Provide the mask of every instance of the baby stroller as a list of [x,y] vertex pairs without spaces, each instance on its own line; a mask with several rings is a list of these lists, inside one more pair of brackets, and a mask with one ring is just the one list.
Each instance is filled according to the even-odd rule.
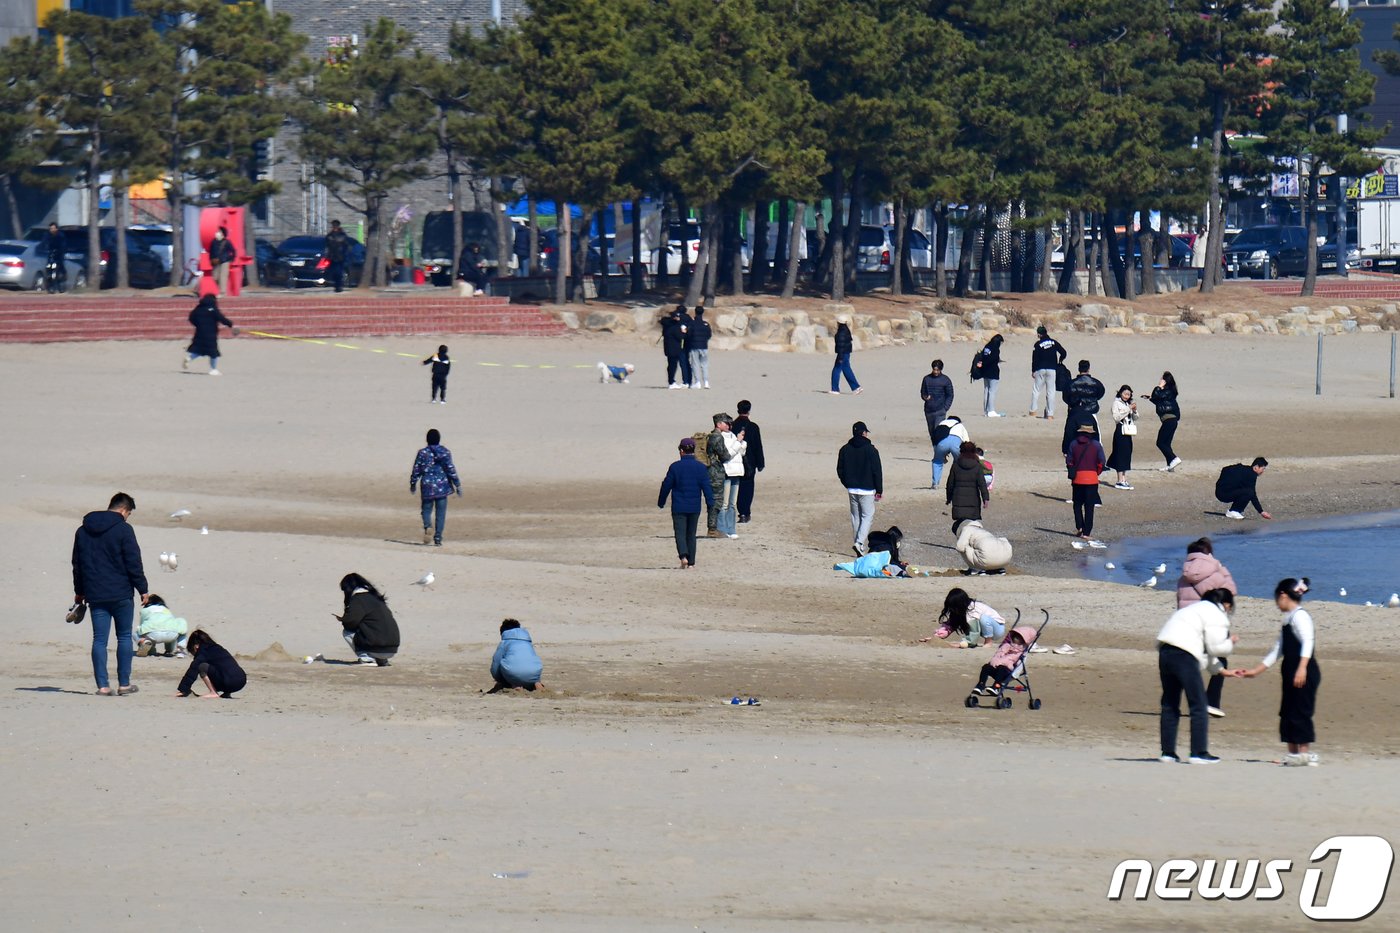
[[[1006,709],[1012,707],[1012,699],[1004,694],[1009,689],[1022,689],[1026,691],[1029,709],[1036,710],[1041,709],[1041,700],[1034,697],[1025,666],[1025,660],[1030,651],[1038,642],[1041,633],[1050,620],[1050,616],[1047,610],[1041,609],[1044,619],[1033,635],[1012,662],[1010,677],[1004,683],[994,684],[994,693],[989,697],[984,693],[980,697],[989,699],[995,708]],[[968,708],[975,708],[979,706],[979,693],[973,692],[966,697],[964,705]],[[1010,631],[1016,631],[1021,618],[1021,611],[1017,608],[1015,621],[1008,627]]]

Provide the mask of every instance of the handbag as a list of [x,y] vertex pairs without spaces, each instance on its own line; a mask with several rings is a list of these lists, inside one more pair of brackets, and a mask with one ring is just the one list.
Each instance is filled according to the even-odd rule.
[[87,610],[87,606],[85,602],[79,601],[71,605],[65,616],[65,622],[75,624],[81,623],[85,618]]
[[1135,436],[1139,433],[1136,423],[1133,419],[1129,418],[1122,423],[1121,428],[1121,434],[1124,436]]
[[736,535],[736,510],[732,508],[726,508],[720,510],[717,516],[716,523],[716,527],[719,532],[728,536]]

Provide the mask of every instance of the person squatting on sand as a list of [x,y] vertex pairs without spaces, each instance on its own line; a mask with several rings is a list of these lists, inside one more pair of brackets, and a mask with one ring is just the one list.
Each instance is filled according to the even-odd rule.
[[149,594],[145,605],[140,609],[135,650],[138,657],[153,655],[158,647],[163,648],[164,657],[185,657],[189,630],[187,621],[180,617],[175,617],[162,598],[156,594]]
[[365,578],[357,573],[349,573],[339,583],[344,599],[343,614],[334,616],[342,625],[342,634],[361,664],[387,666],[400,647],[400,630],[384,596]]
[[542,662],[534,648],[529,632],[516,619],[505,619],[500,625],[500,641],[492,659],[490,670],[495,684],[489,692],[494,693],[513,688],[522,688],[530,692],[541,686]]
[[1210,753],[1208,745],[1209,718],[1205,690],[1201,675],[1210,658],[1228,656],[1238,638],[1229,632],[1229,615],[1234,609],[1234,594],[1222,587],[1205,592],[1199,601],[1177,610],[1170,616],[1157,636],[1159,675],[1162,689],[1160,726],[1161,754],[1159,760],[1165,763],[1179,763],[1176,746],[1180,715],[1180,700],[1184,692],[1188,704],[1190,723],[1190,764],[1215,764],[1219,759]]
[[955,548],[967,564],[967,568],[961,572],[965,575],[1004,574],[1013,557],[1012,545],[1007,538],[998,536],[986,529],[980,520],[959,520],[952,525],[952,532],[955,537]]
[[447,383],[451,362],[446,345],[440,345],[435,354],[422,361],[422,365],[431,365],[430,403],[446,404],[446,395]]
[[695,566],[697,554],[697,533],[702,500],[712,511],[715,499],[708,468],[696,459],[694,438],[684,436],[678,444],[679,459],[671,464],[661,485],[657,502],[658,509],[664,508],[669,496],[677,552],[681,569]]
[[1028,647],[1036,638],[1036,630],[1029,626],[1020,626],[1009,631],[989,661],[981,666],[978,682],[972,690],[972,694],[991,695],[996,694],[996,688],[987,686],[989,680],[998,686],[1004,686],[1010,679]]
[[[426,446],[417,452],[410,476],[410,494],[414,493],[421,484],[421,516],[423,528],[423,544],[427,545],[431,539],[434,546],[441,546],[446,518],[448,493],[453,490],[460,499],[462,495],[461,484],[449,449],[441,445],[441,437],[438,430],[430,429],[426,435]],[[436,521],[433,525],[434,510],[436,510]]]
[[858,421],[852,425],[852,437],[838,452],[837,477],[847,491],[853,535],[853,549],[857,558],[867,554],[868,538],[875,512],[876,504],[883,497],[883,473],[879,451],[869,439],[869,432],[865,423]]
[[1273,515],[1263,509],[1256,491],[1257,482],[1270,465],[1264,457],[1256,457],[1249,466],[1239,463],[1222,468],[1216,483],[1215,494],[1217,501],[1229,504],[1224,517],[1234,520],[1242,520],[1244,508],[1252,504],[1262,519],[1271,520]]
[[89,512],[75,533],[72,560],[74,603],[88,605],[93,631],[91,658],[98,695],[111,696],[107,659],[108,636],[114,626],[117,638],[118,686],[115,696],[136,693],[138,688],[129,683],[134,652],[133,625],[133,590],[139,594],[142,606],[148,601],[148,586],[135,533],[127,520],[135,510],[134,499],[121,491],[111,497],[107,510]]
[[953,588],[948,592],[941,612],[937,620],[939,626],[934,635],[921,638],[920,643],[927,643],[933,638],[946,639],[955,634],[961,636],[954,646],[960,649],[980,647],[990,639],[1003,637],[1006,632],[1006,620],[992,607],[971,597],[966,591],[960,588]]
[[[1204,593],[1222,587],[1237,596],[1238,589],[1229,570],[1213,555],[1213,545],[1209,538],[1203,537],[1188,545],[1186,558],[1177,586],[1177,609],[1183,608],[1200,601]],[[1207,710],[1212,717],[1224,717],[1222,701],[1225,665],[1225,658],[1212,658],[1209,666],[1211,675],[1206,688]]]
[[189,667],[177,686],[176,697],[190,697],[196,679],[202,680],[207,691],[202,698],[222,697],[226,699],[246,686],[247,680],[245,672],[229,652],[221,646],[206,632],[197,628],[188,638],[188,648],[192,658]]
[[1256,667],[1232,672],[1238,677],[1255,678],[1281,659],[1280,669],[1282,692],[1279,714],[1280,740],[1287,745],[1288,753],[1280,762],[1287,766],[1317,766],[1320,760],[1310,749],[1316,740],[1313,720],[1321,674],[1315,656],[1315,624],[1310,614],[1300,607],[1311,582],[1305,577],[1280,580],[1275,589],[1276,606],[1285,616],[1280,635],[1273,648]]

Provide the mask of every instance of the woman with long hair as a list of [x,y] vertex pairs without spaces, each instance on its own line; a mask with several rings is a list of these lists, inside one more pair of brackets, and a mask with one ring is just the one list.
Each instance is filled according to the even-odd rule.
[[1254,678],[1281,659],[1282,694],[1279,715],[1281,741],[1287,744],[1288,752],[1280,763],[1293,766],[1318,766],[1319,758],[1310,748],[1315,741],[1314,717],[1317,691],[1322,678],[1315,656],[1315,625],[1309,613],[1301,607],[1304,596],[1310,589],[1310,581],[1305,577],[1280,580],[1275,589],[1276,606],[1285,616],[1279,638],[1271,651],[1255,668],[1233,671],[1236,676]]
[[400,647],[399,628],[383,594],[369,581],[358,573],[349,573],[339,582],[344,598],[344,613],[335,617],[341,622],[343,636],[354,652],[361,664],[387,666]]
[[1177,400],[1178,394],[1177,384],[1171,371],[1166,371],[1147,398],[1154,404],[1155,410],[1161,422],[1156,443],[1157,449],[1162,453],[1166,464],[1160,471],[1171,472],[1183,461],[1173,450],[1173,441],[1180,421],[1181,411]]
[[[1133,490],[1127,479],[1132,467],[1133,443],[1136,430],[1137,407],[1133,399],[1133,391],[1130,385],[1121,386],[1112,404],[1112,417],[1114,424],[1111,453],[1107,461],[1107,467],[1117,472],[1117,476],[1114,488],[1121,490]],[[1132,434],[1126,434],[1124,430],[1131,426]]]
[[1002,638],[1006,631],[1006,620],[992,607],[973,598],[963,588],[952,588],[946,596],[944,605],[937,619],[938,627],[934,635],[921,638],[920,642],[929,642],[933,637],[945,639],[955,634],[961,636],[956,645],[959,649],[979,647],[989,640]]

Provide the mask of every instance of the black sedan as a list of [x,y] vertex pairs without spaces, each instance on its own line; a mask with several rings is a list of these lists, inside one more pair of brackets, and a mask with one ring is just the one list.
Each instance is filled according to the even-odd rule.
[[[290,288],[305,286],[333,286],[330,276],[330,261],[325,257],[326,238],[322,235],[298,235],[286,239],[276,247],[276,253],[264,264],[264,285],[280,285]],[[345,287],[355,287],[360,281],[365,261],[365,250],[362,244],[350,237],[345,273]]]

